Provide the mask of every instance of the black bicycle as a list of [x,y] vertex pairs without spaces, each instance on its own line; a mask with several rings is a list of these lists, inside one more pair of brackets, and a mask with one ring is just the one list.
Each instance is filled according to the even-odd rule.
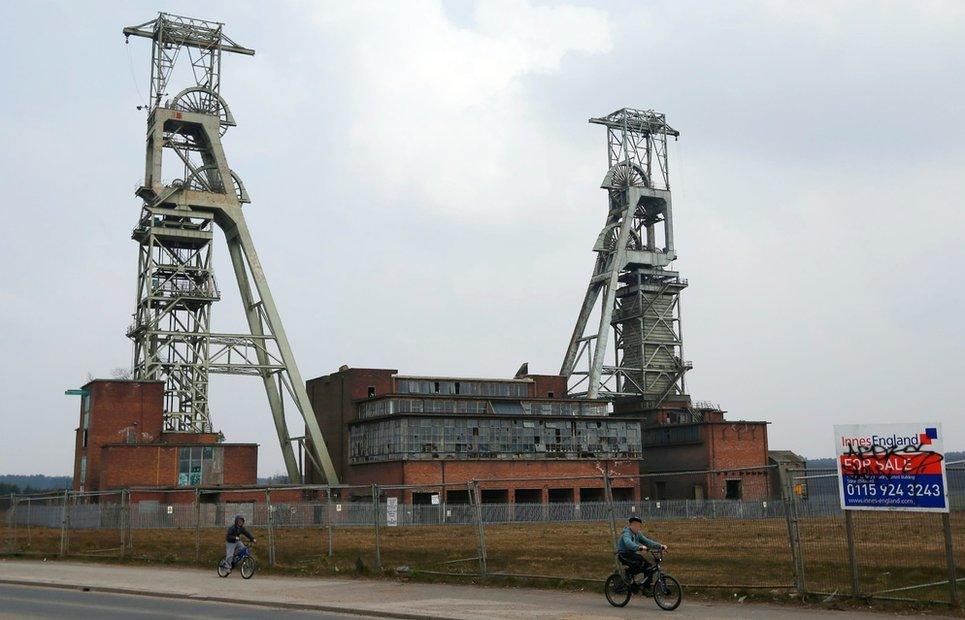
[[617,553],[621,568],[608,577],[604,585],[604,591],[607,601],[615,607],[625,607],[633,594],[642,594],[648,597],[652,596],[656,604],[662,609],[668,611],[675,610],[680,604],[682,600],[682,589],[678,581],[661,569],[661,565],[663,554],[662,550],[649,550],[655,560],[647,572],[651,573],[651,585],[645,589],[643,582],[636,580],[637,575],[627,576],[627,564]]

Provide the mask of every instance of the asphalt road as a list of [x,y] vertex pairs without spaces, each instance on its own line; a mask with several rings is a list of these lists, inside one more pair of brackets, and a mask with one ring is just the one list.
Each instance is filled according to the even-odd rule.
[[0,618],[95,618],[104,620],[127,618],[229,618],[234,620],[279,618],[329,620],[365,620],[362,616],[305,611],[180,599],[162,598],[32,586],[16,586],[0,584]]

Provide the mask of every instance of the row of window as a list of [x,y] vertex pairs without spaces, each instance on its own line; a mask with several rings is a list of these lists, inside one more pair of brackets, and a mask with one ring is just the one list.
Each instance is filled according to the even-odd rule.
[[575,458],[599,458],[638,457],[640,449],[640,431],[637,423],[621,421],[547,421],[541,420],[422,418],[396,418],[353,426],[350,433],[350,457],[352,462],[444,458],[500,458],[565,456]]
[[672,426],[648,429],[643,433],[643,442],[645,446],[667,445],[671,444],[696,442],[699,441],[699,427],[695,425],[676,427]]
[[431,394],[454,395],[512,397],[524,397],[529,395],[529,382],[460,381],[450,380],[396,379],[396,389],[399,393],[408,394]]
[[390,398],[366,402],[359,404],[359,418],[364,419],[406,413],[479,414],[509,415],[520,416],[528,415],[547,416],[606,416],[609,412],[608,403],[584,402],[540,402],[431,399]]

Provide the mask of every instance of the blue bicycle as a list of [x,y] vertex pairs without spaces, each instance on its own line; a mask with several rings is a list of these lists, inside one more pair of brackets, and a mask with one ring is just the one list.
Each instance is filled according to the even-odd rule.
[[249,579],[254,576],[257,569],[257,562],[250,549],[252,543],[244,543],[243,547],[235,553],[229,567],[225,562],[223,557],[218,563],[217,572],[220,577],[225,578],[231,573],[235,566],[240,565],[241,576],[245,579]]

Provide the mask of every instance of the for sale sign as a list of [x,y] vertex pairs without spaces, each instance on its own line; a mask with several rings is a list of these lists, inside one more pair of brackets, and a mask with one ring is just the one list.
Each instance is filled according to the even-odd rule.
[[896,510],[930,512],[948,512],[944,456],[941,427],[939,423],[915,424],[836,425],[835,434],[841,505],[843,509],[858,510]]

